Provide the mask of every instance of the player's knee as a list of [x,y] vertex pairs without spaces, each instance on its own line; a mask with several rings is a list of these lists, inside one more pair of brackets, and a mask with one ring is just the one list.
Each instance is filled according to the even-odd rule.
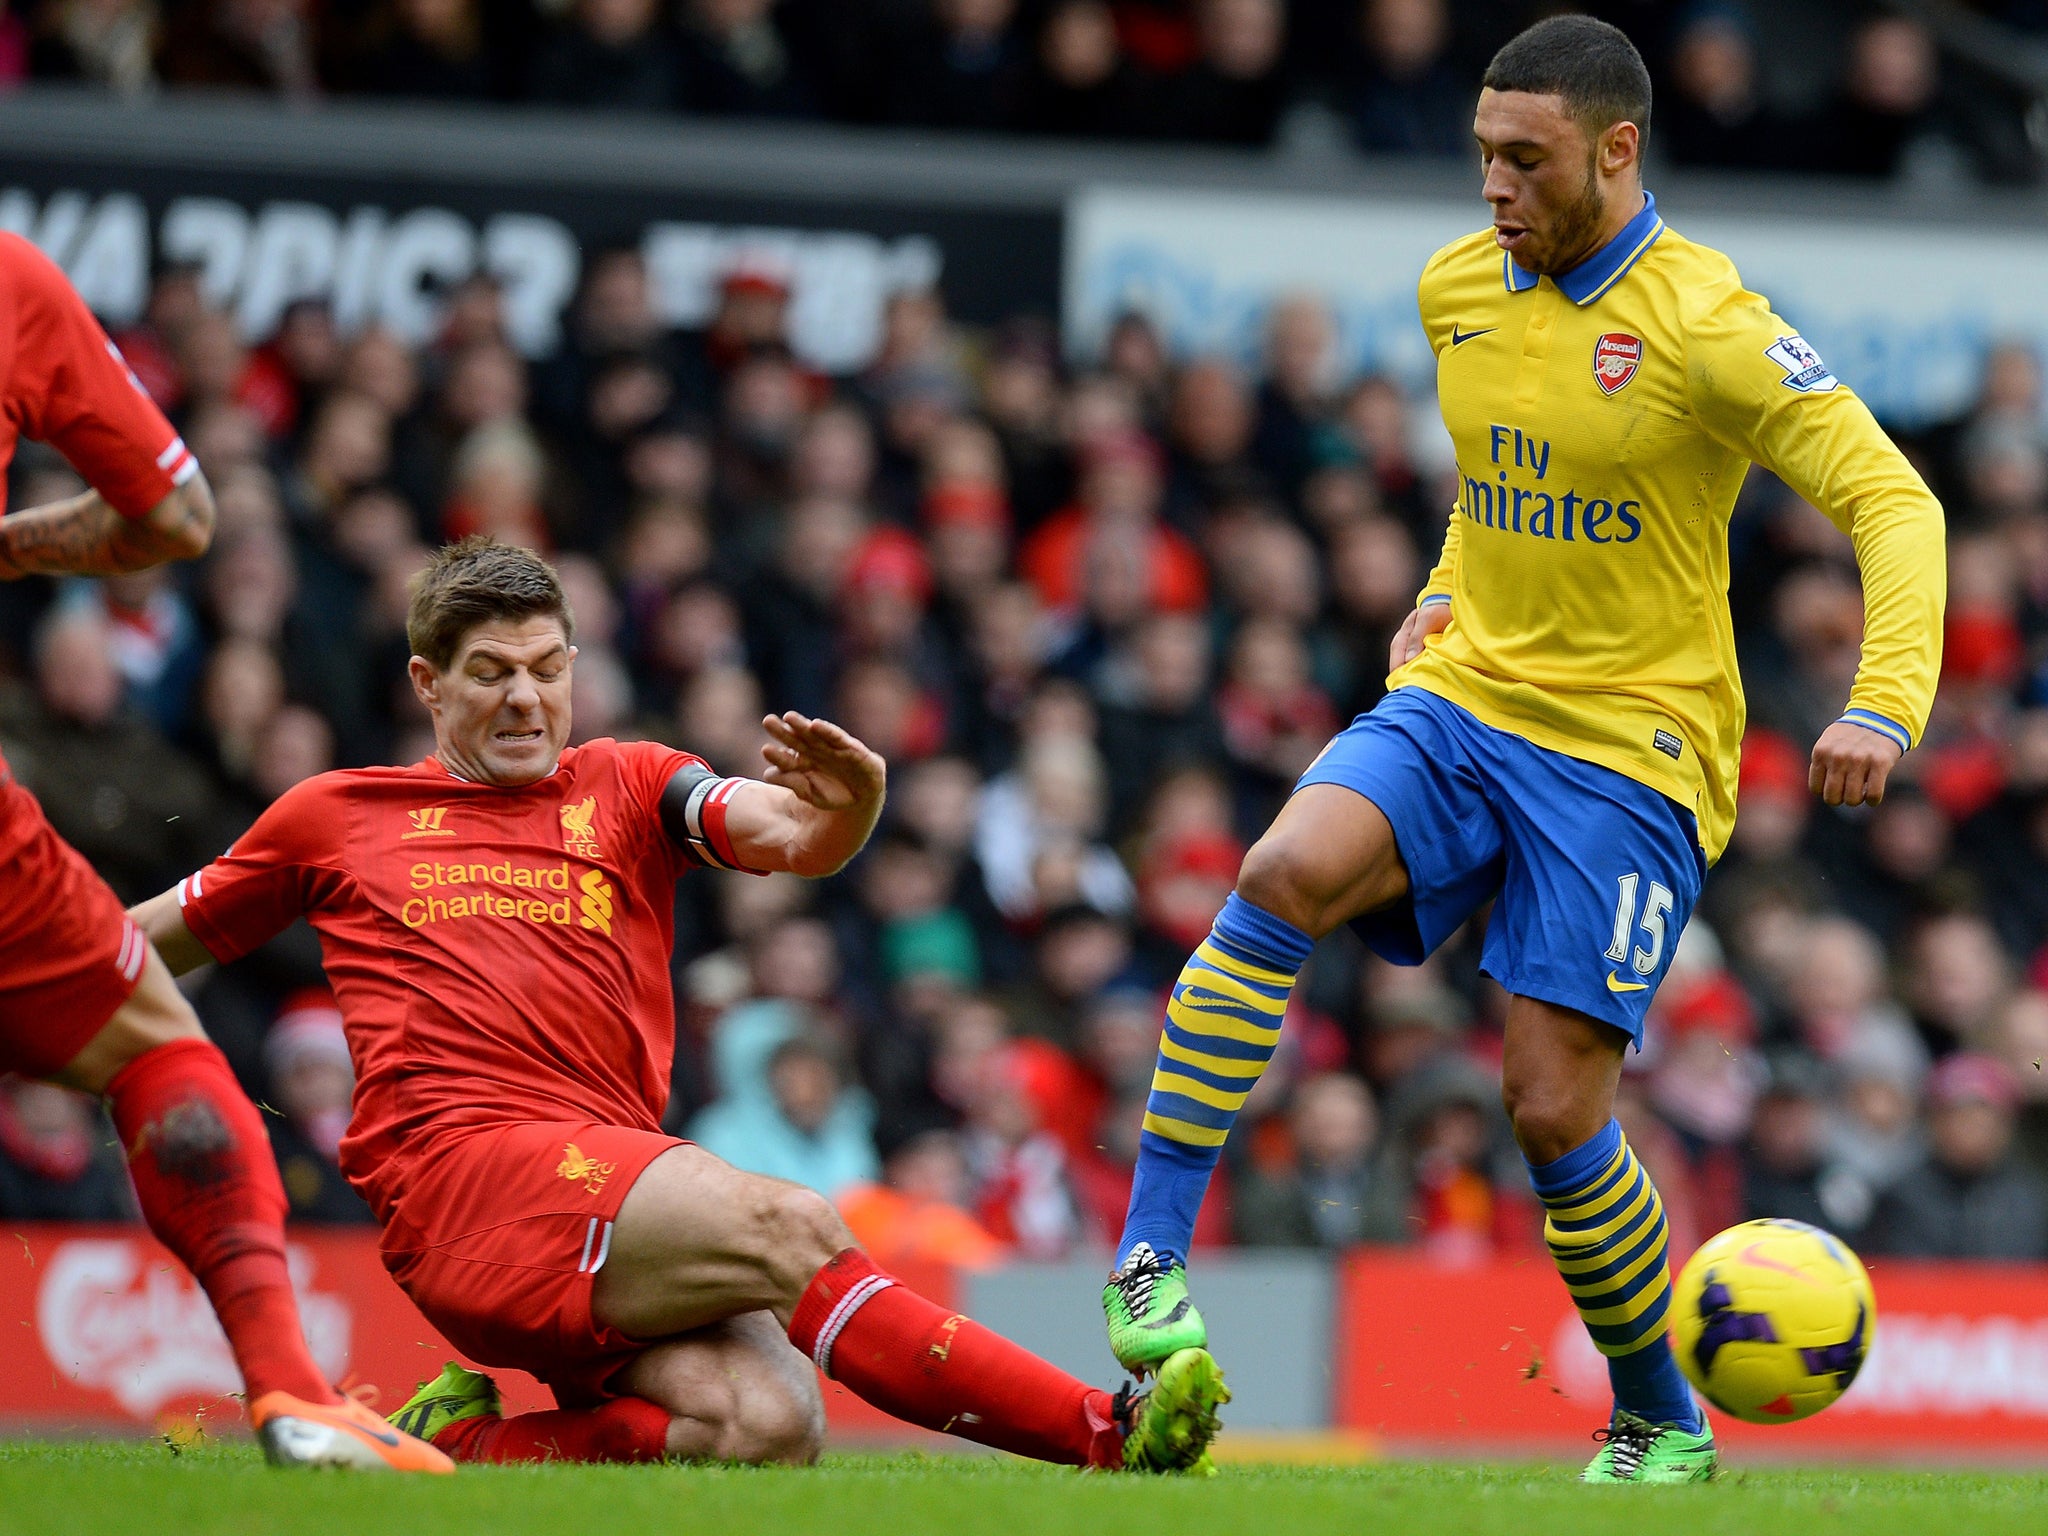
[[763,1246],[771,1267],[783,1282],[784,1299],[793,1303],[820,1267],[836,1254],[855,1245],[855,1239],[830,1201],[816,1191],[794,1184],[764,1180],[757,1215],[763,1229]]
[[784,1194],[783,1227],[792,1235],[793,1245],[802,1252],[807,1265],[813,1260],[820,1265],[856,1242],[836,1208],[825,1196],[807,1188],[793,1187]]
[[1253,845],[1242,862],[1235,889],[1240,899],[1307,932],[1315,932],[1321,927],[1323,902],[1316,897],[1308,861],[1296,841],[1268,834]]
[[733,1427],[734,1459],[753,1464],[776,1463],[804,1466],[815,1462],[823,1450],[825,1435],[825,1411],[815,1372],[806,1369],[759,1376],[745,1382]]
[[1539,1165],[1559,1159],[1587,1139],[1584,1123],[1586,1111],[1576,1096],[1544,1084],[1521,1082],[1510,1076],[1503,1080],[1502,1101],[1518,1145],[1529,1162]]

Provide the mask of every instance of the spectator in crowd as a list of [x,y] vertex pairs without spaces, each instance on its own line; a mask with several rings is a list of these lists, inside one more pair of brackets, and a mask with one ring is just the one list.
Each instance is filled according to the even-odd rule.
[[479,0],[388,0],[367,30],[349,76],[357,88],[367,94],[455,101],[483,99],[489,94],[492,82],[483,40]]
[[1336,322],[1322,295],[1305,292],[1287,295],[1274,304],[1267,318],[1267,351],[1265,377],[1258,387],[1253,455],[1266,480],[1292,500],[1301,498],[1304,484],[1333,433],[1335,409],[1334,393],[1342,368]]
[[273,1088],[269,1104],[278,1113],[266,1121],[293,1220],[329,1224],[373,1223],[372,1212],[346,1180],[339,1167],[339,1147],[349,1121],[355,1075],[339,1011],[329,991],[308,988],[289,996],[264,1041],[265,1066]]
[[2011,1070],[1994,1057],[1964,1052],[1945,1060],[1930,1079],[1930,1155],[1925,1165],[1902,1178],[1879,1205],[1868,1240],[1872,1251],[1954,1259],[2048,1259],[2048,1181],[2015,1158],[2013,1146],[2019,1086]]
[[1798,157],[1790,148],[1798,142],[1802,127],[1774,112],[1766,99],[1751,18],[1737,3],[1698,5],[1689,11],[1672,41],[1669,68],[1670,90],[1655,104],[1656,134],[1675,164],[1734,170],[1781,170],[1795,167]]
[[1774,1063],[1768,1087],[1757,1102],[1750,1127],[1742,1194],[1744,1219],[1779,1218],[1808,1222],[1856,1243],[1870,1217],[1875,1195],[1854,1173],[1831,1168],[1828,1161],[1827,1104],[1823,1073],[1806,1058],[1788,1052]]
[[93,1100],[48,1083],[9,1076],[0,1077],[0,1218],[15,1221],[128,1221],[136,1219],[136,1208],[114,1132]]
[[1840,89],[1816,123],[1809,126],[1815,168],[1833,174],[1876,178],[1896,175],[1910,150],[1933,133],[1939,82],[1939,60],[1934,39],[1919,20],[1881,13],[1863,22],[1851,40],[1847,66]]
[[1337,1072],[1312,1076],[1295,1087],[1290,1122],[1294,1159],[1271,1170],[1255,1169],[1238,1179],[1233,1194],[1233,1229],[1236,1241],[1251,1246],[1344,1248],[1363,1241],[1400,1242],[1409,1236],[1403,1212],[1387,1198],[1387,1191],[1375,1181],[1376,1114],[1368,1088],[1356,1076]]
[[929,18],[903,41],[889,100],[890,114],[900,121],[934,127],[993,129],[1012,121],[1021,103],[1028,67],[1025,50],[1015,32],[1016,0],[925,0]]
[[620,111],[658,112],[672,109],[678,99],[682,74],[676,44],[661,24],[656,0],[578,0],[534,55],[528,92],[536,104]]
[[1359,8],[1359,77],[1351,89],[1354,140],[1367,153],[1437,156],[1467,155],[1470,151],[1473,97],[1470,80],[1451,57],[1451,17],[1447,0],[1365,0]]
[[8,699],[0,710],[0,733],[12,771],[37,795],[61,836],[86,856],[124,899],[134,900],[176,881],[225,845],[217,835],[219,808],[202,772],[143,719],[126,708],[108,620],[92,608],[59,609],[44,622],[35,642],[35,691]]
[[1062,1106],[1065,1087],[1079,1075],[1060,1052],[1038,1041],[1010,1041],[984,1053],[967,1074],[963,1144],[974,1186],[975,1214],[984,1228],[1023,1257],[1046,1260],[1062,1257],[1082,1235],[1081,1215],[1072,1193],[1066,1151],[1051,1127]]
[[58,0],[41,8],[29,47],[28,68],[33,77],[98,85],[128,98],[140,95],[158,85],[155,56],[161,16],[154,0]]
[[884,1164],[882,1184],[853,1186],[841,1193],[838,1203],[851,1231],[877,1264],[900,1270],[903,1266],[938,1265],[973,1271],[993,1267],[1008,1251],[968,1210],[971,1194],[970,1171],[956,1135],[935,1128],[915,1136],[892,1152]]
[[814,115],[817,106],[780,21],[776,0],[686,0],[681,8],[680,103],[685,111],[724,116],[782,117]]
[[166,84],[214,89],[262,92],[289,99],[306,100],[320,93],[314,35],[305,0],[194,0],[175,9],[164,35],[159,67]]
[[1287,83],[1283,68],[1287,11],[1281,0],[1197,0],[1197,54],[1194,63],[1166,83],[1160,120],[1168,136],[1222,146],[1264,147],[1273,141],[1286,100]]
[[1120,138],[1139,132],[1155,84],[1144,76],[1123,50],[1112,9],[1104,0],[1060,0],[1048,10],[1038,32],[1035,55],[1020,98],[1016,122],[1026,131],[1063,137]]
[[862,1094],[846,1087],[836,1055],[804,1026],[803,1010],[784,1000],[764,1000],[734,1008],[717,1024],[714,1047],[720,1095],[690,1125],[690,1138],[742,1169],[792,1180],[834,1197],[853,1184],[874,1181],[879,1169],[869,1132],[873,1112]]

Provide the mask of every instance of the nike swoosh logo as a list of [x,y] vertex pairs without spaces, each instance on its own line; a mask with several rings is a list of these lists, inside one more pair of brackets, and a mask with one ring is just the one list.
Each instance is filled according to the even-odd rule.
[[1771,1257],[1762,1251],[1758,1243],[1750,1243],[1739,1256],[1744,1263],[1786,1275],[1807,1284],[1814,1284],[1814,1278],[1793,1267]]
[[392,1448],[398,1447],[401,1442],[399,1435],[391,1431],[380,1431],[364,1425],[350,1424],[345,1426],[362,1437]]
[[1614,993],[1627,993],[1648,989],[1648,985],[1643,983],[1630,983],[1621,981],[1616,973],[1609,973],[1606,979],[1607,989]]
[[1243,1006],[1236,999],[1209,993],[1198,993],[1185,989],[1177,999],[1183,1006],[1202,1011],[1231,1011]]
[[1461,345],[1465,342],[1494,333],[1499,327],[1461,333],[1455,323],[1451,338],[1451,345],[1455,347]]
[[1159,1329],[1172,1326],[1184,1320],[1191,1309],[1191,1302],[1185,1298],[1178,1302],[1166,1317],[1155,1322],[1143,1325],[1149,1329]]

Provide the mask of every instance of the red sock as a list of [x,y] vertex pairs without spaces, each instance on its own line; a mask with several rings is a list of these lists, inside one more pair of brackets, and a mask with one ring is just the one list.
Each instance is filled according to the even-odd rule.
[[918,1295],[881,1270],[859,1249],[846,1249],[829,1261],[810,1282],[792,1318],[788,1336],[824,1373],[872,1404],[907,1422],[1045,1461],[1076,1465],[1121,1466],[1123,1434],[1112,1422],[1110,1398],[1001,1336]]
[[259,1113],[239,1087],[223,1054],[207,1040],[180,1040],[148,1050],[117,1073],[106,1090],[141,1207],[151,1231],[193,1272],[214,1306],[242,1374],[250,1403],[276,1389],[317,1404],[341,1401],[307,1350],[286,1265],[283,1226],[287,1203]]
[[488,1415],[462,1420],[445,1428],[432,1442],[456,1462],[505,1463],[552,1461],[589,1462],[651,1462],[664,1457],[671,1416],[667,1410],[647,1400],[625,1397],[585,1409],[538,1411],[507,1417]]

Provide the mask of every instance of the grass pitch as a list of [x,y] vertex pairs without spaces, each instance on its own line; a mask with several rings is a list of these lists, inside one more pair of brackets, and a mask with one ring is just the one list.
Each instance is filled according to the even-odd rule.
[[453,1480],[272,1473],[247,1443],[213,1444],[175,1454],[160,1444],[0,1442],[0,1533],[176,1536],[210,1533],[387,1533],[391,1536],[558,1536],[561,1532],[686,1533],[690,1536],[865,1536],[1011,1536],[1138,1529],[1266,1536],[1357,1536],[1362,1532],[1590,1536],[1781,1531],[1807,1536],[1922,1536],[1946,1531],[2038,1533],[2048,1528],[2048,1475],[1872,1469],[1735,1468],[1709,1487],[1584,1490],[1569,1466],[1395,1462],[1340,1468],[1227,1466],[1213,1481],[1092,1476],[988,1457],[836,1456],[817,1469],[547,1467],[466,1469]]

